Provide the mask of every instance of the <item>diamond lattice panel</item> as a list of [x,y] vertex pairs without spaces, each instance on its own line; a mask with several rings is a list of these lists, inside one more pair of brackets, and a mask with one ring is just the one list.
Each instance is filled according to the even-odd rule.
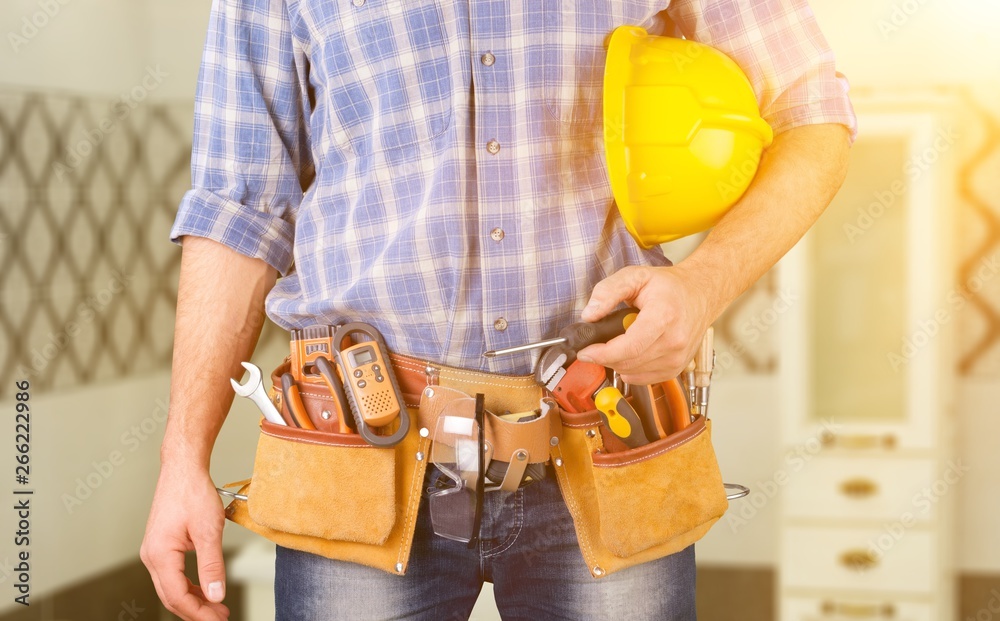
[[972,140],[974,148],[964,156],[958,175],[958,187],[963,203],[960,219],[959,238],[959,261],[956,292],[967,300],[958,327],[958,371],[961,375],[1000,377],[1000,287],[997,283],[997,265],[1000,260],[1000,202],[997,198],[1000,183],[1000,121],[971,94],[966,94],[966,103],[978,126],[973,134],[979,140]]
[[[87,382],[112,380],[170,365],[180,249],[167,240],[179,200],[189,186],[191,102],[167,105],[144,104],[126,112],[101,99],[36,93],[0,92],[0,367],[1,377],[30,379],[36,390],[62,389]],[[284,339],[284,332],[269,322],[261,340]],[[10,395],[14,382],[0,382],[0,399]]]
[[[114,379],[169,364],[173,313],[155,312],[157,304],[174,307],[178,250],[166,238],[180,197],[177,188],[188,185],[190,104],[171,106],[144,105],[120,119],[106,101],[60,95],[0,92],[0,343],[0,374],[7,378],[29,378],[37,390],[64,388],[85,382]],[[161,136],[155,151],[146,147],[145,138],[155,131]],[[0,399],[10,394],[14,382],[0,383]]]
[[777,361],[775,332],[784,305],[777,303],[784,298],[777,291],[775,272],[771,271],[766,274],[727,308],[714,324],[715,332],[716,367],[721,376],[730,373],[770,374],[775,371]]

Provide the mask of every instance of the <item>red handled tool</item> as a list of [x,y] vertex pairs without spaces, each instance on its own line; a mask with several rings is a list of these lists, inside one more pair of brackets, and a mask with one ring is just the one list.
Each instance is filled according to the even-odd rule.
[[314,430],[317,429],[309,417],[301,398],[298,387],[291,373],[286,372],[281,377],[281,387],[282,395],[288,414],[295,426],[305,429]]
[[600,411],[606,427],[631,448],[648,444],[650,435],[657,438],[657,428],[652,408],[644,409],[642,417],[607,377],[608,370],[603,366],[578,360],[576,356],[579,349],[598,342],[604,342],[624,333],[639,311],[628,308],[616,312],[595,323],[575,323],[561,331],[559,338],[530,345],[487,353],[487,355],[501,355],[548,344],[542,354],[536,367],[535,380],[548,389],[562,409],[571,412],[581,412],[596,409]]

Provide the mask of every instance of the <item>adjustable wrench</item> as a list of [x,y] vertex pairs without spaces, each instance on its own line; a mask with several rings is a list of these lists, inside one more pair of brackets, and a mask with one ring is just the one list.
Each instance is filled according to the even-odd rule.
[[267,395],[262,383],[262,373],[258,366],[248,362],[241,362],[242,366],[249,372],[248,381],[242,385],[232,378],[231,385],[238,396],[249,398],[256,404],[266,420],[277,425],[288,426]]

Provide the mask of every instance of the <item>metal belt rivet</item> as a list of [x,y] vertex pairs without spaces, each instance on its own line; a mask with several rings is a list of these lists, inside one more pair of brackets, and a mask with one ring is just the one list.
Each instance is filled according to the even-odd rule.
[[588,429],[585,434],[588,438],[592,438],[596,436],[596,431],[592,429]]
[[601,576],[605,573],[603,569],[599,566],[595,566],[593,569],[593,574],[596,576]]
[[434,393],[433,389],[429,387],[426,387],[424,391],[424,395],[429,398],[433,397]]
[[554,446],[558,445],[559,441],[558,437],[553,436],[550,440],[550,446]]
[[332,413],[331,412],[327,410],[322,410],[321,415],[324,420],[328,420],[332,417]]
[[561,467],[563,464],[563,460],[560,458],[556,458],[554,462],[557,467]]
[[431,364],[427,364],[425,367],[425,373],[427,380],[427,385],[437,385],[439,382],[439,378],[440,370]]
[[401,563],[397,563],[395,567],[396,571],[400,573],[403,571],[403,564]]
[[429,430],[425,427],[421,428],[420,427],[419,433],[420,437],[427,438],[429,435]]
[[527,457],[527,453],[522,450],[520,450],[515,453],[516,458],[520,461],[524,461]]
[[416,460],[418,461],[422,461],[424,457],[424,456],[423,452],[419,452],[419,450],[416,454]]

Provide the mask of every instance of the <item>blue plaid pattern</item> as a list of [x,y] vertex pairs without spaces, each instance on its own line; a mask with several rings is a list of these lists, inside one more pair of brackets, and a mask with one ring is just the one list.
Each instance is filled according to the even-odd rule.
[[[803,24],[814,30],[811,12],[802,0],[768,1],[767,24],[734,1],[686,2],[519,0],[456,2],[443,0],[214,0],[197,90],[191,190],[183,198],[170,237],[205,236],[273,266],[282,276],[266,300],[267,314],[286,330],[311,324],[365,321],[379,328],[392,350],[455,366],[509,374],[530,372],[538,352],[485,360],[481,352],[550,337],[578,318],[595,283],[624,266],[670,264],[659,249],[643,250],[630,238],[614,206],[604,163],[600,120],[605,36],[626,22],[663,32],[668,18],[743,62],[763,102],[776,102],[782,128],[813,122],[855,123],[842,78],[834,75],[825,41],[802,38]],[[768,35],[732,42],[726,33],[764,29]],[[723,14],[727,29],[706,28],[703,17]],[[770,71],[770,56],[779,57],[785,72]],[[491,65],[481,59],[487,51],[496,57]]]

